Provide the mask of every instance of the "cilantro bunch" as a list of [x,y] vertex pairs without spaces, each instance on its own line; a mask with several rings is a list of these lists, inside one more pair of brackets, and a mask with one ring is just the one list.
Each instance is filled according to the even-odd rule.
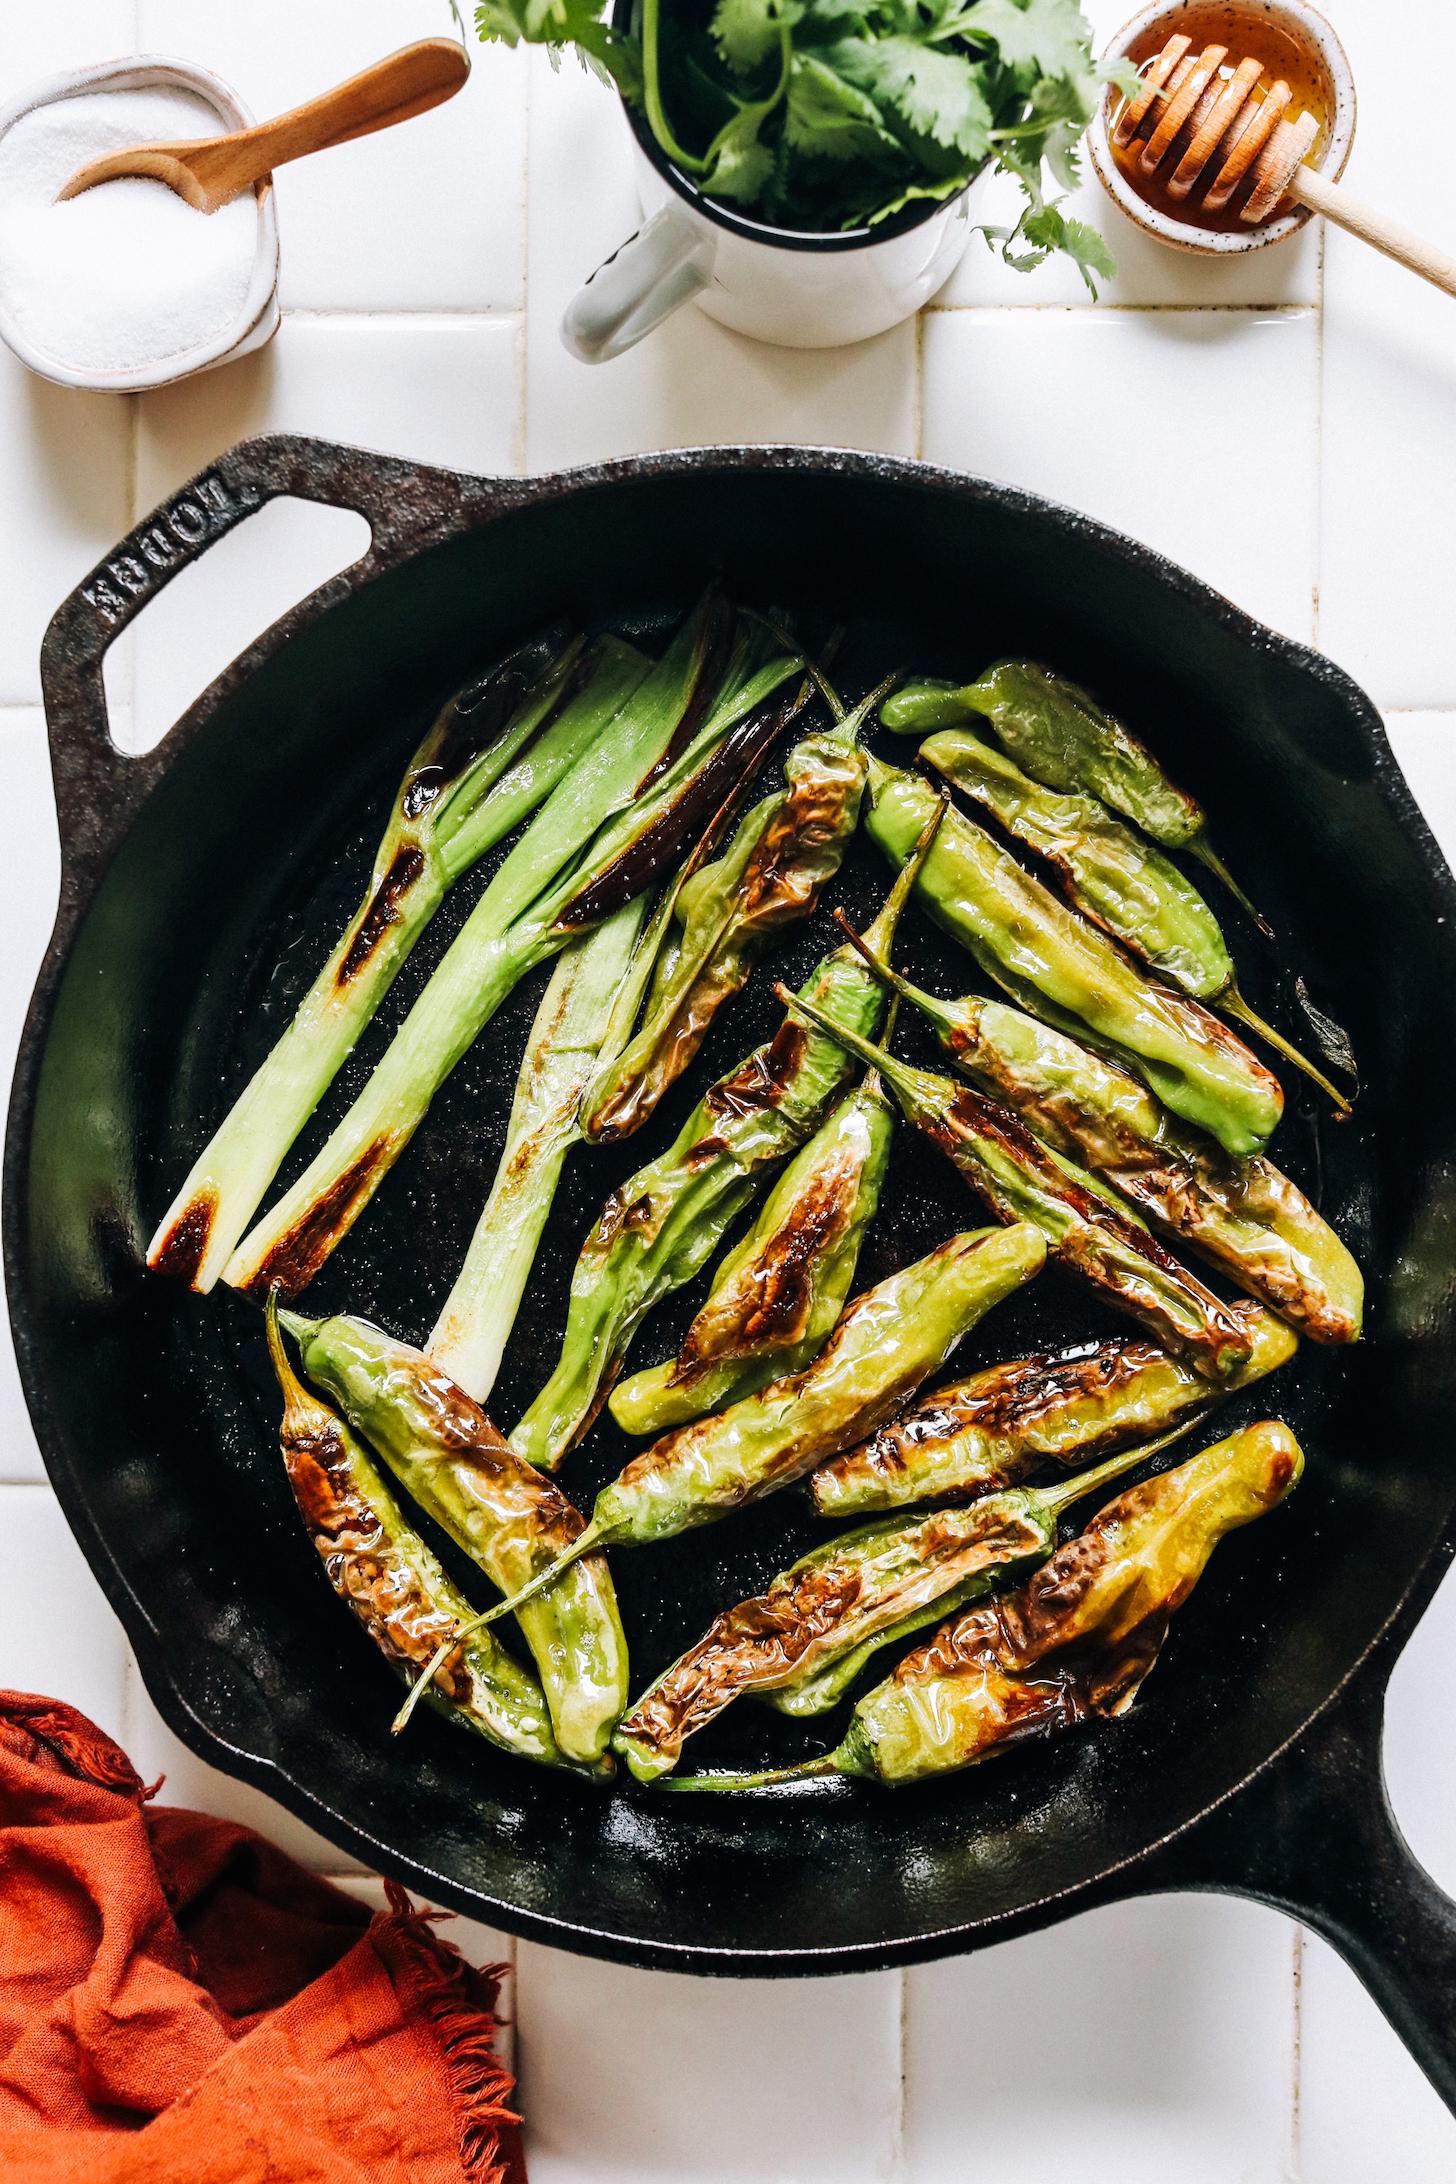
[[478,0],[476,24],[482,39],[573,47],[643,113],[663,153],[706,194],[773,226],[821,233],[878,225],[922,202],[949,199],[992,161],[1016,176],[1026,201],[1015,227],[983,231],[1013,266],[1028,269],[1060,250],[1075,260],[1089,288],[1115,268],[1102,238],[1047,196],[1046,176],[1069,189],[1079,181],[1079,141],[1106,80],[1124,81],[1127,67],[1098,68],[1077,0],[715,0],[641,0],[633,33],[621,33],[600,19],[601,0]]

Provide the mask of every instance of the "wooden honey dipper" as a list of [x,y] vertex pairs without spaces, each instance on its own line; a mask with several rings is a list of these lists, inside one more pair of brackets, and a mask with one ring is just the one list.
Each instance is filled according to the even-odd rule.
[[1294,94],[1282,78],[1269,81],[1262,62],[1249,55],[1227,70],[1228,47],[1211,43],[1195,54],[1189,35],[1175,34],[1142,69],[1139,87],[1119,111],[1110,131],[1113,143],[1123,151],[1141,143],[1138,166],[1144,176],[1157,178],[1170,199],[1181,203],[1201,180],[1208,184],[1193,212],[1220,213],[1244,189],[1238,218],[1252,227],[1264,222],[1286,198],[1308,207],[1456,297],[1456,259],[1432,246],[1305,163],[1319,133],[1319,122],[1308,110],[1286,119]]

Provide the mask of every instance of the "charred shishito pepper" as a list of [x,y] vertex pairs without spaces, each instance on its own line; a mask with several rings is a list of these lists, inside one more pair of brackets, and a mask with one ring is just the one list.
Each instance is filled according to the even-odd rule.
[[289,1312],[284,1322],[298,1343],[305,1374],[337,1401],[354,1427],[378,1452],[413,1498],[504,1593],[515,1593],[544,1570],[561,1567],[564,1575],[520,1609],[520,1626],[539,1669],[558,1745],[573,1760],[599,1759],[627,1699],[627,1651],[606,1559],[598,1553],[583,1561],[568,1551],[583,1537],[583,1518],[556,1486],[518,1458],[477,1405],[422,1354],[359,1319],[339,1316],[314,1324]]
[[[790,1018],[774,1036],[707,1091],[669,1148],[614,1192],[582,1247],[572,1278],[566,1328],[557,1368],[511,1433],[512,1445],[532,1463],[552,1470],[595,1417],[643,1320],[656,1303],[694,1278],[712,1257],[734,1219],[750,1204],[776,1167],[811,1136],[851,1078],[854,1066],[836,1040],[817,1036]],[[801,990],[835,1022],[872,1033],[884,1023],[887,1007],[883,986],[847,944],[824,958]],[[886,951],[938,818],[937,806],[867,936],[876,951]]]
[[1351,1111],[1349,1101],[1312,1062],[1252,1009],[1238,987],[1234,965],[1221,929],[1207,903],[1169,858],[1140,837],[1090,794],[1049,790],[1025,775],[1010,759],[967,730],[953,729],[931,736],[920,747],[919,758],[989,811],[1005,831],[1023,842],[1054,868],[1075,906],[1181,991],[1216,1007],[1264,1039],[1319,1086],[1343,1117]]
[[589,1139],[616,1140],[638,1129],[695,1055],[718,1009],[744,986],[757,959],[774,938],[812,913],[825,885],[835,876],[856,826],[867,771],[858,731],[883,692],[876,690],[832,729],[803,738],[788,755],[785,789],[766,798],[745,815],[723,854],[691,875],[676,894],[673,932],[664,939],[641,1027],[623,1050],[600,1074],[583,1108],[582,1127]]
[[870,957],[890,987],[924,1014],[955,1061],[983,1088],[1017,1112],[1044,1143],[1111,1185],[1160,1231],[1201,1251],[1238,1285],[1285,1316],[1313,1340],[1336,1344],[1356,1340],[1362,1324],[1363,1280],[1352,1255],[1299,1189],[1263,1155],[1235,1158],[1166,1112],[1137,1079],[1090,1048],[1004,1004],[975,997],[945,1002],[919,989],[876,957]]
[[943,1389],[814,1473],[809,1485],[817,1512],[837,1519],[977,1497],[1020,1480],[1046,1464],[1067,1465],[1198,1422],[1214,1402],[1254,1383],[1284,1366],[1297,1351],[1297,1337],[1281,1320],[1255,1306],[1241,1303],[1231,1307],[1249,1339],[1249,1356],[1216,1390],[1188,1365],[1151,1343],[1123,1339],[1080,1345],[999,1362]]
[[1123,1492],[1052,1556],[1019,1591],[971,1609],[946,1625],[857,1703],[845,1741],[821,1759],[756,1775],[685,1777],[663,1785],[684,1790],[750,1789],[812,1775],[862,1775],[895,1787],[967,1767],[1015,1743],[1046,1738],[1089,1719],[1116,1716],[1130,1707],[1158,1656],[1173,1614],[1186,1602],[1220,1540],[1274,1508],[1295,1485],[1304,1464],[1299,1444],[1285,1425],[1266,1421],[1240,1432],[1174,1469]]
[[[1026,870],[983,829],[955,811],[947,815],[917,878],[916,894],[935,920],[969,949],[984,971],[1016,1001],[1056,1027],[1110,1048],[1143,1078],[1174,1113],[1214,1136],[1234,1156],[1260,1151],[1279,1120],[1283,1102],[1279,1084],[1224,1021],[1189,996],[1150,980],[1105,933],[1090,924]],[[929,782],[871,759],[869,835],[893,863],[904,863],[939,801]]]
[[975,1191],[1002,1220],[1034,1222],[1059,1262],[1118,1308],[1129,1312],[1210,1381],[1220,1381],[1248,1359],[1248,1337],[1229,1307],[1177,1261],[1130,1210],[1121,1208],[1091,1176],[1042,1144],[1009,1109],[947,1079],[916,1069],[848,1030],[831,1026],[817,1009],[779,989],[786,1006],[877,1069],[909,1121],[943,1151]]
[[1067,793],[1087,792],[1130,820],[1159,845],[1195,856],[1216,875],[1265,932],[1269,930],[1212,848],[1204,809],[1169,777],[1144,744],[1078,686],[1035,662],[1008,659],[991,666],[977,681],[959,689],[944,683],[907,684],[886,703],[880,718],[898,732],[921,732],[955,725],[970,716],[984,716],[1013,760],[1040,784]]
[[794,1481],[895,1414],[990,1309],[1039,1271],[1047,1255],[1041,1235],[1028,1225],[961,1234],[855,1299],[818,1357],[803,1369],[741,1399],[716,1416],[679,1427],[632,1460],[596,1498],[591,1522],[558,1564],[515,1598],[488,1612],[492,1621],[526,1599],[576,1556],[603,1546],[646,1545],[710,1523]]
[[474,1610],[409,1523],[363,1447],[335,1414],[301,1385],[288,1360],[278,1330],[276,1304],[269,1301],[268,1346],[285,1404],[279,1435],[287,1472],[306,1529],[323,1562],[331,1585],[391,1665],[412,1680],[446,1647],[426,1696],[437,1710],[508,1752],[547,1764],[564,1764],[541,1689],[484,1628],[474,1628]]
[[627,1433],[654,1435],[711,1411],[808,1363],[826,1341],[848,1300],[863,1238],[876,1210],[893,1134],[893,1109],[873,1072],[861,1087],[848,1094],[782,1172],[748,1235],[726,1255],[675,1359],[621,1381],[608,1401],[613,1418]]
[[1054,1551],[1060,1515],[1073,1501],[1098,1491],[1143,1462],[1150,1451],[1139,1447],[1054,1488],[1005,1490],[965,1508],[865,1526],[812,1551],[774,1581],[765,1594],[732,1607],[632,1705],[612,1740],[637,1780],[652,1781],[676,1766],[684,1743],[736,1698],[750,1693],[780,1702],[782,1710],[807,1717],[830,1709],[877,1649],[1017,1582]]

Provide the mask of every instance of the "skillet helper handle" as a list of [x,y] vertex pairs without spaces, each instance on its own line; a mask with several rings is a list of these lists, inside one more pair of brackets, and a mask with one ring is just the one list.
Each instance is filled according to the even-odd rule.
[[1456,1902],[1439,1887],[1409,1848],[1389,1802],[1381,1751],[1385,1686],[1394,1657],[1381,1649],[1296,1743],[1222,1809],[1151,1861],[1141,1883],[1149,1893],[1180,1886],[1240,1894],[1276,1907],[1325,1938],[1355,1972],[1448,2106],[1456,2114]]
[[511,483],[476,479],[296,435],[269,435],[236,444],[148,515],[86,576],[52,617],[41,648],[41,673],[63,858],[73,880],[96,875],[161,766],[161,752],[126,755],[111,735],[102,671],[110,644],[166,585],[268,501],[287,495],[354,511],[370,524],[372,542],[360,560],[313,594],[294,614],[308,619],[358,584],[421,545],[458,530],[464,522],[507,506],[516,490]]

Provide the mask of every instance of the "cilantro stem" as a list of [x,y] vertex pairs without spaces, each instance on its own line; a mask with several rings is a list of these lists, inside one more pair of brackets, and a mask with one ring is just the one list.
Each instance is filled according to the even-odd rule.
[[708,174],[711,157],[695,157],[679,144],[668,121],[662,101],[659,64],[659,18],[660,0],[643,0],[642,31],[645,109],[653,135],[666,155],[686,172],[698,176]]
[[668,120],[662,98],[658,49],[660,0],[643,0],[642,33],[645,111],[654,136],[664,153],[687,173],[700,178],[710,174],[725,143],[750,119],[759,127],[786,95],[793,55],[792,36],[788,23],[779,23],[780,65],[778,80],[771,93],[761,101],[734,102],[738,110],[714,137],[705,154],[699,157],[688,152],[677,139]]

